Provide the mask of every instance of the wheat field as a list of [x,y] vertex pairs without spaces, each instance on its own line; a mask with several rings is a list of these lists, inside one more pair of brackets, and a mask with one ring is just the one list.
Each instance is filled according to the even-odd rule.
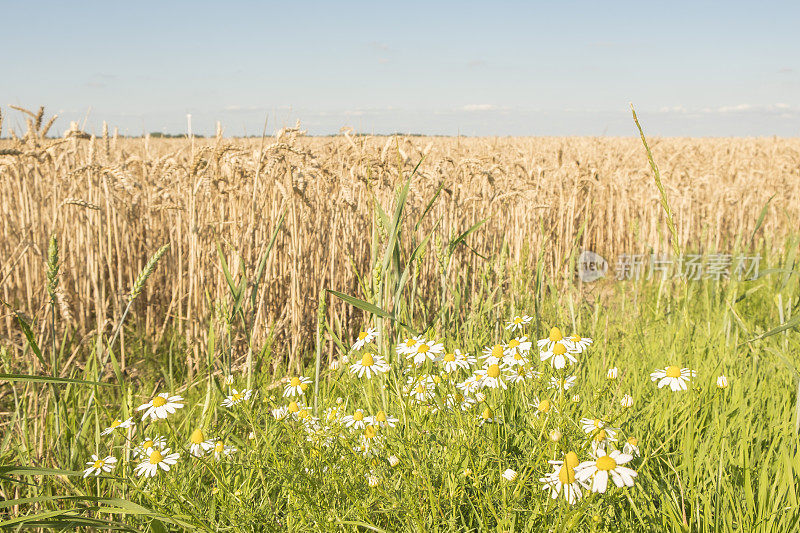
[[[574,250],[591,249],[609,258],[622,253],[669,250],[669,235],[647,160],[637,138],[454,138],[342,136],[321,138],[305,137],[299,128],[285,128],[265,139],[133,139],[71,132],[65,139],[45,139],[42,112],[29,119],[28,132],[0,142],[0,193],[3,199],[0,250],[3,300],[32,312],[42,309],[47,241],[54,233],[62,244],[61,318],[84,334],[106,330],[120,318],[123,296],[150,255],[163,244],[171,244],[165,263],[147,289],[139,319],[143,333],[159,338],[170,328],[183,333],[195,347],[186,364],[195,371],[200,355],[195,348],[207,340],[202,325],[228,289],[220,264],[218,242],[233,272],[257,264],[282,213],[286,217],[266,266],[266,291],[257,306],[255,339],[262,343],[271,331],[285,358],[295,365],[309,344],[320,290],[327,288],[358,294],[357,274],[372,264],[373,202],[389,203],[403,179],[413,173],[408,211],[419,214],[440,187],[441,191],[418,232],[435,231],[440,243],[486,218],[482,231],[472,236],[468,245],[485,257],[506,247],[510,260],[532,267],[543,249],[546,274],[553,279],[572,279]],[[779,243],[800,220],[800,139],[656,139],[652,143],[675,217],[682,247],[708,253],[722,250],[739,235],[751,235],[763,207],[770,201],[772,208],[759,230]],[[421,294],[438,285],[439,268],[429,257],[419,265]],[[455,257],[454,273],[477,275],[478,255],[462,250]],[[335,302],[329,310],[337,324],[350,325],[353,309]],[[5,337],[15,338],[11,315],[6,315],[0,330]]]

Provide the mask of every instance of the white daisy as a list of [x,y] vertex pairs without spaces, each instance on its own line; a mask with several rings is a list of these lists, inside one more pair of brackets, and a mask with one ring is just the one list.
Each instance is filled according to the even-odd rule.
[[592,344],[593,340],[590,338],[585,338],[575,334],[567,338],[571,342],[573,351],[578,353],[582,353]]
[[344,416],[342,420],[346,426],[346,427],[354,429],[365,429],[367,421],[365,419],[364,413],[360,408],[351,415]]
[[213,445],[213,449],[214,457],[216,461],[220,461],[222,457],[226,456],[232,453],[237,451],[236,447],[228,445],[223,440],[217,440]]
[[508,389],[508,387],[504,380],[503,373],[498,363],[491,363],[493,364],[488,364],[483,368],[475,371],[475,374],[481,378],[481,386],[483,387]]
[[455,393],[452,393],[447,396],[445,401],[445,405],[451,410],[457,409],[457,407],[464,411],[468,410],[475,405],[476,401],[473,397],[466,396],[459,392]]
[[491,364],[498,363],[504,357],[505,351],[505,347],[501,344],[497,344],[485,347],[483,351],[482,359],[484,359],[484,364]]
[[582,499],[584,489],[589,489],[588,485],[576,478],[575,468],[578,466],[579,462],[576,452],[572,452],[567,453],[563,461],[549,461],[555,470],[539,480],[543,483],[543,490],[549,490],[552,498],[556,499],[561,493],[570,505],[573,505]]
[[499,416],[495,414],[491,408],[487,407],[478,415],[479,425],[483,426],[484,424],[500,422]]
[[366,476],[367,482],[369,487],[374,487],[378,486],[379,482],[379,478],[375,474],[370,472],[366,474]]
[[625,394],[620,400],[620,404],[622,407],[627,409],[632,407],[634,402],[634,401],[633,397],[629,394]]
[[623,447],[623,453],[638,457],[641,455],[638,445],[638,440],[634,437],[629,437],[626,441]]
[[466,395],[472,393],[480,388],[480,378],[474,374],[473,374],[461,382],[456,384],[456,387],[460,390]]
[[519,354],[524,355],[528,353],[532,347],[532,342],[528,340],[527,336],[522,336],[510,340],[508,344],[505,347],[504,352],[507,357],[515,354]]
[[417,401],[426,401],[434,397],[435,385],[433,379],[429,376],[421,376],[418,378],[409,377],[408,381],[404,388],[405,394]]
[[617,487],[627,486],[632,487],[637,473],[632,469],[622,466],[634,458],[630,455],[614,449],[609,455],[603,450],[598,450],[594,460],[581,462],[575,469],[576,478],[582,482],[590,481],[592,492],[606,493],[609,476]]
[[368,380],[373,376],[381,373],[389,372],[390,367],[380,355],[369,353],[365,353],[360,360],[350,366],[350,372],[357,374],[360,379],[365,373]]
[[557,327],[553,327],[550,332],[549,336],[547,338],[538,340],[537,343],[538,347],[546,351],[551,351],[556,343],[560,343],[565,345],[571,348],[571,341],[563,337],[561,330]]
[[159,468],[164,471],[169,471],[171,466],[176,464],[180,456],[179,452],[170,454],[169,448],[162,450],[155,448],[151,448],[149,455],[146,459],[135,467],[135,472],[138,476],[153,477],[158,473]]
[[406,357],[413,361],[414,365],[421,366],[425,361],[429,359],[432,361],[436,359],[438,355],[442,353],[444,349],[443,343],[436,343],[432,341],[422,340],[416,345],[416,350],[407,354]]
[[93,474],[98,477],[101,472],[110,473],[116,465],[117,459],[112,456],[108,456],[102,459],[100,459],[95,453],[91,457],[92,460],[87,462],[88,467],[84,471],[83,479]]
[[102,431],[100,435],[107,435],[113,432],[118,429],[122,429],[129,428],[134,426],[133,418],[130,418],[124,421],[118,419],[114,420],[110,426]]
[[424,337],[420,336],[410,338],[406,339],[402,342],[396,346],[396,352],[400,355],[407,355],[411,354],[416,353],[418,344],[422,343],[424,341]]
[[455,349],[453,352],[449,352],[442,356],[441,361],[444,368],[444,371],[448,373],[455,372],[460,369],[469,369],[471,365],[475,363],[476,361],[474,357],[464,355],[459,349]]
[[723,375],[722,375],[717,378],[717,379],[716,383],[718,388],[721,389],[726,389],[729,387],[729,383],[727,377]]
[[400,463],[400,459],[396,456],[394,455],[390,455],[387,459],[387,460],[392,468],[396,466]]
[[577,362],[577,359],[568,351],[568,347],[562,342],[554,342],[552,348],[542,352],[540,357],[541,361],[545,361],[550,360],[552,367],[558,370],[563,369],[568,363],[572,364]]
[[231,394],[226,397],[221,404],[224,407],[232,407],[244,401],[250,400],[253,391],[248,389],[244,389],[238,392],[236,389],[231,389]]
[[502,477],[506,480],[510,482],[512,482],[516,480],[518,476],[518,474],[515,470],[508,468],[510,469],[506,469],[502,474]]
[[366,423],[372,425],[379,427],[389,427],[394,428],[399,420],[388,415],[381,409],[376,415],[370,416],[365,418]]
[[528,324],[532,319],[532,317],[526,315],[520,316],[518,315],[513,317],[510,321],[508,321],[505,327],[506,330],[516,331],[517,329],[521,329],[523,326]]
[[606,376],[608,380],[616,380],[618,376],[618,371],[617,367],[612,367],[607,371],[607,375]]
[[285,386],[283,395],[284,397],[295,396],[300,396],[304,394],[308,387],[312,382],[312,380],[303,376],[295,377],[291,378],[290,382]]
[[372,342],[376,338],[377,334],[377,330],[374,328],[367,328],[366,331],[361,331],[358,336],[358,338],[352,347],[352,350],[359,350],[367,344]]
[[182,395],[171,396],[167,393],[160,393],[150,401],[138,407],[137,411],[146,410],[142,416],[143,419],[149,417],[153,420],[162,419],[166,418],[169,414],[173,414],[176,410],[184,407]]
[[668,384],[672,391],[685,391],[688,389],[687,384],[693,376],[695,378],[696,372],[687,368],[681,368],[677,366],[669,366],[662,370],[657,370],[651,374],[651,381],[658,381],[658,388],[661,388]]
[[544,399],[540,401],[538,397],[534,397],[533,401],[531,405],[534,409],[534,413],[538,418],[540,415],[544,416],[555,410],[555,407],[549,399]]
[[289,414],[288,407],[286,406],[280,406],[271,410],[271,415],[277,420],[282,420],[286,418]]
[[[576,376],[568,376],[568,377],[561,379],[555,377],[551,377],[549,382],[548,389],[563,389],[564,391],[568,390],[574,386],[577,378]],[[579,397],[578,400],[572,400],[576,402],[579,401]]]
[[190,452],[193,457],[201,457],[214,446],[214,441],[207,439],[202,429],[198,428],[193,431],[190,437]]
[[134,448],[133,451],[134,458],[145,457],[143,456],[149,455],[151,448],[156,448],[163,449],[166,444],[166,439],[162,436],[155,436],[151,438],[147,438]]

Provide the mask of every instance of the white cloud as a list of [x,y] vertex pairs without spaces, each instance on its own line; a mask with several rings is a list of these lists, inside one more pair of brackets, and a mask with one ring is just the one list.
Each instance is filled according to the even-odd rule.
[[461,107],[460,110],[470,112],[476,112],[495,111],[501,109],[500,107],[493,104],[468,104]]

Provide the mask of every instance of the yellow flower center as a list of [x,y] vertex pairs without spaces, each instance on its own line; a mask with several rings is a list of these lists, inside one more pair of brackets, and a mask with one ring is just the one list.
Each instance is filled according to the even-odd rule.
[[572,341],[577,342],[581,341],[582,339],[581,337],[577,335],[573,335],[571,338]]
[[580,463],[579,459],[577,455],[574,451],[569,451],[565,456],[564,460],[564,464],[569,467],[574,469]]
[[546,413],[550,410],[551,405],[549,400],[545,399],[540,402],[537,408],[539,412]]
[[458,393],[456,393],[454,397],[455,401],[459,402],[463,402],[464,400],[464,398],[462,394]]
[[503,346],[499,344],[495,345],[494,345],[491,351],[491,356],[499,359],[503,357]]
[[493,412],[490,408],[486,407],[482,413],[482,416],[484,420],[488,420],[492,418],[493,418]]
[[301,391],[306,391],[308,388],[308,384],[306,383],[301,383],[300,386]]
[[291,380],[290,385],[292,387],[297,387],[301,384],[301,380],[297,377],[293,377]]
[[514,323],[517,324],[521,324],[522,322],[522,318],[520,317],[515,317],[514,319]]
[[451,362],[455,361],[455,354],[453,353],[448,353],[444,356],[443,360],[446,362]]
[[378,422],[386,422],[387,419],[386,416],[385,412],[381,410],[377,413],[376,417],[375,417]]
[[681,370],[679,367],[675,366],[671,366],[666,369],[666,376],[672,378],[677,378],[681,376]]
[[595,435],[594,440],[597,442],[601,442],[605,440],[607,436],[606,431],[607,430],[602,429]]
[[310,417],[310,415],[306,409],[299,411],[297,415],[299,417],[297,418],[305,419]]
[[418,384],[415,390],[415,391],[417,394],[421,394],[425,392],[425,388],[422,384]]
[[374,359],[372,354],[371,353],[367,353],[362,357],[361,364],[363,366],[370,366],[374,365]]
[[368,334],[365,332],[363,331],[359,333],[358,338],[360,340],[362,340],[366,338]]
[[518,361],[519,361],[523,359],[522,355],[518,352],[516,354],[515,352],[514,359]]
[[295,413],[299,411],[300,410],[298,405],[296,402],[292,401],[288,406],[288,411],[292,413]]
[[365,438],[370,439],[374,438],[377,434],[377,430],[374,426],[370,425],[368,425],[365,429],[364,434]]
[[627,439],[628,444],[632,445],[633,446],[637,446],[638,444],[638,439],[634,437],[631,437]]
[[553,342],[557,342],[562,340],[564,338],[563,337],[562,333],[558,327],[553,327],[550,332],[549,336],[549,340]]
[[412,339],[408,339],[405,343],[406,347],[410,348],[414,346],[416,343],[416,341]]
[[353,420],[356,421],[362,421],[364,418],[363,412],[361,411],[356,411],[353,416]]
[[521,343],[517,339],[513,339],[508,343],[508,347],[513,349],[514,348],[518,347]]
[[147,440],[142,443],[142,448],[145,449],[151,448],[154,446],[154,442],[151,440]]
[[121,420],[114,420],[116,421],[112,422],[111,426],[109,427],[114,428],[115,428],[119,426],[122,422]]
[[152,401],[152,405],[155,407],[160,407],[166,404],[168,402],[167,401],[164,397],[160,396],[156,396]]
[[553,348],[553,354],[556,355],[563,355],[567,351],[565,346],[561,343],[560,342],[556,342]]
[[237,403],[243,399],[244,395],[244,393],[237,393],[231,396],[231,400],[233,403]]
[[102,467],[105,464],[103,460],[96,460],[93,465],[93,468],[98,469]]
[[155,449],[152,449],[154,450],[150,453],[149,462],[151,464],[156,464],[160,463],[163,459],[163,457],[159,450]]
[[598,419],[594,419],[593,422],[594,427],[598,429],[602,427],[603,425],[602,421]]
[[559,481],[564,485],[570,484],[575,482],[576,478],[574,468],[566,464],[563,464],[559,472]]
[[430,349],[430,348],[426,343],[425,345],[424,343],[420,345],[417,350],[418,353],[427,353]]
[[218,441],[215,445],[214,449],[216,453],[222,453],[224,450],[224,442],[222,441]]
[[597,469],[603,471],[610,471],[615,469],[617,465],[616,461],[612,458],[607,455],[601,457],[597,459],[596,464]]
[[500,368],[498,364],[491,364],[487,369],[487,376],[493,378],[497,378],[500,374]]
[[440,384],[442,380],[440,376],[436,375],[438,376],[434,376],[433,379],[434,383],[438,385],[439,384]]

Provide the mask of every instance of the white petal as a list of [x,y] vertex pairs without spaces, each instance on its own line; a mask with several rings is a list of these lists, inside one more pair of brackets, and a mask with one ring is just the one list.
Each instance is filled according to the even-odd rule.
[[593,480],[592,489],[594,492],[598,492],[603,493],[606,491],[608,482],[608,471],[598,471]]

